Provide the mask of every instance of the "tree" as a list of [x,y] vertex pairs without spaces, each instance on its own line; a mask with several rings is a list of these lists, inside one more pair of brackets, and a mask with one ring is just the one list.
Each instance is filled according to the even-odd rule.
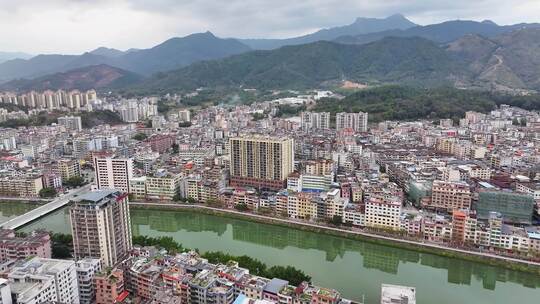
[[72,258],[72,248],[73,244],[71,235],[65,234],[53,233],[55,234],[51,234],[52,247],[52,251],[51,253],[53,258],[60,259],[67,259]]
[[239,203],[234,206],[235,209],[239,211],[247,211],[249,210],[248,206],[244,203]]
[[185,201],[184,198],[181,197],[180,194],[178,194],[178,193],[174,195],[172,199],[172,200],[176,202],[181,201]]
[[146,139],[147,137],[147,135],[143,133],[138,133],[136,134],[131,138],[136,140],[138,141],[142,141]]
[[179,150],[179,145],[177,143],[173,143],[172,146],[172,150],[174,154],[178,154]]
[[336,226],[340,226],[342,223],[342,216],[336,215],[334,215],[329,221],[329,223]]
[[273,266],[266,271],[265,276],[269,278],[278,278],[289,281],[290,285],[297,286],[303,282],[311,282],[311,276],[307,275],[302,271],[295,268],[291,266]]
[[56,196],[57,194],[57,193],[56,189],[49,187],[47,188],[42,188],[39,192],[39,196],[43,198],[51,198]]
[[69,187],[73,187],[73,188],[82,186],[83,184],[84,186],[84,178],[79,176],[76,176],[72,177],[63,181],[63,185]]

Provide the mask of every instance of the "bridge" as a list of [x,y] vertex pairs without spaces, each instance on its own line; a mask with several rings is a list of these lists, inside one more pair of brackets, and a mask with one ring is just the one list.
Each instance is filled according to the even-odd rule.
[[30,211],[26,213],[0,224],[0,227],[6,229],[16,229],[52,212],[68,204],[70,200],[79,195],[90,190],[91,185],[85,185],[83,187],[71,190],[69,193],[65,194],[46,204]]

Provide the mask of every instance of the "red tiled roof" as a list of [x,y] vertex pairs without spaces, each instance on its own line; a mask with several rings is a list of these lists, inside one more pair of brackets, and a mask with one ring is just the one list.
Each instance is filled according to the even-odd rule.
[[116,303],[120,303],[124,301],[127,297],[129,294],[129,292],[125,290],[125,291],[122,292],[115,300]]

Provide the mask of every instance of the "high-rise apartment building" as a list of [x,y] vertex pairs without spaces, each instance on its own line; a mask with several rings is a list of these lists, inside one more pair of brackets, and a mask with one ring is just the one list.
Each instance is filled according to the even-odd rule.
[[81,117],[77,116],[64,116],[58,118],[58,124],[65,127],[67,130],[72,131],[81,131],[82,129],[82,124]]
[[356,132],[367,132],[368,117],[368,113],[361,112],[355,113],[351,113],[341,112],[336,114],[336,130],[348,129],[352,129]]
[[70,216],[75,257],[76,259],[89,258],[100,258],[104,266],[113,266],[127,257],[132,246],[132,239],[127,193],[123,193],[115,190],[102,190],[85,193],[77,198],[70,209]]
[[318,113],[314,112],[303,112],[301,115],[301,123],[302,129],[306,130],[313,129],[330,129],[330,112],[322,112]]
[[133,158],[119,158],[112,156],[96,156],[94,159],[95,178],[98,189],[114,189],[129,193],[129,181],[133,176]]
[[287,176],[294,170],[294,144],[292,138],[280,137],[271,137],[256,135],[245,136],[230,138],[230,182],[232,186],[250,186],[258,188],[278,189],[284,188]]

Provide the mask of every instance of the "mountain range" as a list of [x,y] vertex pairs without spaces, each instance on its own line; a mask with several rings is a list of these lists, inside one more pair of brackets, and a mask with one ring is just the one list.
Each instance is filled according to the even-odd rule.
[[22,59],[28,59],[32,57],[32,55],[26,53],[18,52],[1,52],[0,50],[0,63],[11,60],[19,58]]
[[282,39],[240,39],[241,42],[256,50],[268,50],[277,48],[288,45],[297,45],[310,43],[318,41],[331,41],[344,36],[353,36],[386,31],[391,30],[404,30],[418,26],[400,14],[396,14],[383,19],[371,18],[364,18],[360,17],[355,20],[352,24],[325,29],[323,29],[307,35],[292,38]]
[[0,64],[0,79],[5,82],[0,89],[19,90],[87,87],[106,88],[119,88],[142,91],[170,91],[189,90],[201,87],[249,87],[275,89],[286,88],[308,88],[338,84],[345,80],[369,84],[400,83],[418,86],[431,86],[450,85],[462,88],[476,88],[511,91],[516,90],[540,90],[540,24],[521,24],[500,26],[490,21],[451,21],[425,26],[416,25],[401,15],[394,15],[384,19],[359,18],[349,25],[321,30],[309,35],[286,39],[221,39],[208,32],[170,39],[150,49],[132,49],[125,51],[102,47],[80,55],[39,55],[29,59],[15,59]]
[[104,47],[79,55],[39,55],[26,60],[22,59],[15,59],[0,64],[0,80],[4,81],[21,78],[33,78],[66,71],[87,66],[105,64],[143,75],[149,75],[156,72],[175,69],[198,61],[221,58],[240,53],[249,51],[250,48],[234,39],[221,39],[216,37],[210,32],[194,34],[180,38],[172,38],[158,45],[148,49],[121,51]]

